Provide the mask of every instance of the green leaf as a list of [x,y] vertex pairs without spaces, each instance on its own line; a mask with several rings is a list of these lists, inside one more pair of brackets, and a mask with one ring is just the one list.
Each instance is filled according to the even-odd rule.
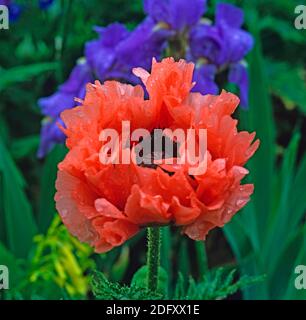
[[0,194],[2,194],[2,203],[0,205],[0,209],[3,214],[3,218],[5,225],[5,237],[7,240],[7,247],[19,258],[25,258],[29,252],[32,245],[32,238],[36,233],[37,229],[32,210],[28,200],[23,189],[25,184],[21,174],[12,159],[0,137]]
[[184,283],[185,281],[183,276],[181,272],[179,272],[177,282],[175,287],[174,296],[174,300],[182,300],[184,298],[185,294],[185,288]]
[[8,267],[9,271],[9,281],[10,289],[14,289],[17,286],[24,275],[24,270],[21,265],[21,263],[0,241],[0,265],[4,265]]
[[[279,239],[286,239],[286,235],[292,231],[292,227],[295,229],[297,227],[291,225],[290,220],[292,213],[292,208],[289,206],[290,202],[289,196],[292,189],[292,184],[297,154],[300,138],[300,133],[295,132],[285,153],[280,172],[280,179],[279,184],[281,187],[279,197],[278,206],[274,213],[272,210],[269,216],[268,226],[270,230],[274,230],[274,232],[268,232],[266,235],[265,245],[262,253],[265,259],[270,259],[269,267],[273,267],[275,261],[278,257],[279,245]],[[272,261],[271,252],[275,252]]]
[[285,62],[276,62],[271,60],[267,60],[265,65],[269,79],[270,90],[283,101],[284,105],[289,109],[295,106],[299,107],[300,111],[306,114],[306,86],[304,78],[304,71],[302,66],[294,66],[290,65]]
[[179,272],[181,272],[185,280],[186,279],[187,279],[190,273],[190,260],[188,248],[188,239],[186,239],[185,237],[181,239],[180,244],[178,255],[178,264]]
[[[247,256],[254,251],[254,249],[252,245],[251,240],[248,234],[245,230],[244,225],[240,223],[240,221],[239,216],[235,216],[229,223],[225,225],[223,229],[228,240],[234,253],[238,260],[242,261]],[[244,215],[244,212],[241,212],[240,215]]]
[[[271,299],[280,299],[284,297],[287,288],[291,285],[290,280],[293,276],[296,263],[300,264],[298,260],[301,250],[305,251],[306,225],[298,228],[296,234],[292,238],[287,240],[283,247],[281,251],[277,262],[274,266],[270,273],[270,278],[269,278],[271,290]],[[303,263],[306,263],[304,260]]]
[[296,228],[301,221],[306,209],[306,190],[305,186],[306,176],[306,153],[305,153],[297,169],[296,170],[296,174],[290,191],[288,207],[290,211],[294,210],[294,214],[290,214],[290,224],[293,230],[296,230]]
[[280,18],[269,15],[270,16],[263,17],[263,19],[260,19],[260,30],[269,29],[275,32],[285,41],[291,41],[297,44],[304,44],[305,40],[303,33],[299,30],[293,28],[293,21],[280,19]]
[[248,27],[255,39],[255,46],[249,56],[250,91],[249,96],[249,110],[241,113],[241,126],[249,131],[256,131],[256,135],[260,140],[260,146],[253,158],[249,161],[248,166],[250,170],[249,180],[255,185],[254,195],[252,197],[256,211],[257,220],[258,238],[261,241],[264,237],[266,232],[265,228],[268,214],[272,207],[272,203],[271,198],[274,172],[275,158],[275,125],[272,111],[272,107],[267,85],[268,81],[265,70],[262,53],[261,44],[258,27],[259,23],[259,18],[249,2],[246,5],[246,18]]
[[39,139],[39,135],[33,135],[25,137],[19,139],[15,139],[12,143],[11,150],[10,150],[12,155],[14,159],[19,159],[23,158],[36,151],[38,147],[40,138]]
[[285,295],[285,299],[306,300],[306,290],[302,289],[298,290],[295,286],[295,280],[297,276],[298,275],[294,272],[296,267],[300,265],[306,265],[306,253],[305,249],[306,245],[306,232],[304,232],[304,240],[301,247],[296,259],[293,265],[295,269],[291,272],[291,276],[290,279],[288,283],[288,287],[287,291]]
[[46,72],[56,70],[58,67],[58,63],[54,62],[50,62],[46,63],[39,63],[30,65],[26,65],[14,67],[10,69],[0,69],[0,92],[7,87],[15,84],[21,82],[27,81],[34,77]]
[[253,284],[260,282],[264,280],[264,276],[243,276],[235,282],[234,277],[236,270],[228,270],[225,268],[218,268],[211,271],[204,276],[202,281],[197,283],[192,277],[189,277],[189,282],[187,290],[185,291],[182,286],[183,281],[182,279],[182,275],[180,275],[176,288],[175,295],[175,299],[186,300],[208,300],[223,299],[233,294],[239,290],[247,287]]
[[54,198],[55,192],[55,183],[57,175],[57,167],[59,162],[62,161],[66,153],[66,148],[61,145],[56,145],[52,151],[48,154],[44,164],[41,176],[41,184],[39,209],[38,218],[38,224],[40,232],[45,232],[48,228],[53,218],[56,211]]
[[129,264],[129,248],[128,246],[124,246],[122,249],[118,259],[113,265],[111,269],[111,278],[115,281],[121,281],[124,276],[128,268]]
[[9,138],[8,139],[9,135],[9,130],[8,125],[4,118],[2,114],[0,112],[0,137],[2,137],[3,141],[6,142],[7,142]]
[[[142,288],[147,288],[148,267],[145,265],[138,269],[134,275],[132,279],[131,284]],[[168,276],[166,271],[161,267],[159,267],[158,276],[158,283],[157,292],[163,295],[163,296],[167,296],[168,286]]]

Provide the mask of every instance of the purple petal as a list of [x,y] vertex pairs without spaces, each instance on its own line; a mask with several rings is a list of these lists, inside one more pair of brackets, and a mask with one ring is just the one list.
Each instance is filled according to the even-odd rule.
[[144,0],[144,10],[156,23],[160,22],[164,22],[168,24],[171,28],[175,30],[180,31],[187,27],[191,27],[197,23],[206,10],[206,0],[188,0],[190,1],[182,0]]
[[63,123],[61,119],[57,118],[56,120],[49,119],[42,125],[41,132],[41,139],[39,149],[36,155],[40,158],[44,157],[53,147],[56,143],[63,143],[65,140],[65,136],[63,132],[58,128],[58,124],[56,123],[59,123],[63,125]]
[[2,5],[9,6],[11,2],[11,0],[0,0],[0,5]]
[[58,117],[61,112],[66,109],[69,109],[75,106],[74,98],[84,98],[85,92],[84,88],[88,82],[92,81],[92,77],[88,65],[85,63],[80,63],[75,66],[66,82],[60,86],[57,92],[50,96],[39,99],[38,104],[42,110],[42,113],[47,116],[54,118]]
[[181,30],[186,27],[190,27],[196,24],[200,19],[206,10],[206,1],[202,0],[172,0],[169,5],[169,9],[170,13],[169,16],[170,20],[169,23],[173,29],[177,30]]
[[38,104],[42,110],[42,113],[46,116],[50,116],[55,117],[63,111],[63,110],[72,108],[75,104],[74,99],[75,95],[72,93],[67,93],[59,91],[58,91],[52,95],[51,96],[42,98],[38,100]]
[[191,30],[190,37],[190,48],[192,56],[196,59],[203,58],[207,59],[212,63],[220,67],[220,66],[232,63],[235,63],[243,59],[248,52],[253,48],[253,37],[247,32],[238,28],[231,27],[230,25],[226,24],[224,18],[223,22],[212,26],[205,24],[199,24]]
[[155,23],[152,19],[148,17],[134,30],[126,40],[121,42],[118,46],[116,51],[119,60],[123,62],[123,63],[132,67],[136,67],[137,66],[145,68],[149,68],[151,64],[153,56],[158,59],[160,56],[164,47],[167,36],[170,33],[165,30],[155,30]]
[[99,35],[99,37],[101,41],[101,45],[104,47],[115,48],[120,41],[124,39],[128,36],[129,32],[126,27],[122,24],[118,23],[113,23],[106,27],[97,27],[99,26],[94,27],[94,29]]
[[39,7],[43,10],[47,9],[53,4],[54,0],[39,0]]
[[86,59],[87,59],[90,66],[100,80],[103,81],[108,78],[107,77],[107,73],[108,71],[112,66],[114,62],[116,57],[115,54],[114,49],[107,48],[103,48],[103,46],[101,46],[100,40],[95,40],[87,43],[85,47],[85,53]]
[[190,46],[191,54],[194,59],[204,58],[215,64],[219,64],[220,56],[223,49],[223,44],[224,42],[222,36],[219,31],[217,27],[204,24],[200,24],[191,30],[190,37]]
[[241,104],[244,109],[248,108],[248,96],[249,82],[247,68],[244,63],[237,63],[232,65],[231,65],[229,74],[228,78],[229,82],[236,84],[238,86],[240,93]]
[[16,22],[20,17],[24,9],[24,7],[23,6],[16,3],[11,2],[6,6],[8,6],[9,12],[9,21],[14,22]]
[[115,62],[116,56],[115,50],[122,40],[128,37],[129,33],[127,29],[122,25],[118,23],[114,23],[105,28],[95,27],[95,29],[99,35],[99,39],[90,41],[86,43],[85,50],[85,55],[88,62],[90,66],[94,71],[99,79],[103,81],[109,78],[108,71],[111,69]]
[[142,83],[138,77],[137,77],[133,74],[131,69],[129,69],[129,71],[126,70],[122,67],[123,68],[119,67],[118,68],[114,68],[114,70],[109,71],[109,73],[108,74],[110,79],[118,79],[122,82],[133,84],[133,85],[142,84]]
[[193,79],[196,83],[192,90],[192,91],[197,92],[199,92],[203,94],[218,94],[219,90],[219,89],[215,82],[215,77],[217,69],[214,65],[203,65],[199,67],[196,67],[195,70]]
[[160,22],[164,22],[168,23],[169,18],[169,14],[168,10],[169,6],[169,1],[165,0],[144,0],[144,10],[156,23]]
[[233,5],[224,3],[221,3],[217,5],[216,14],[216,20],[215,20],[217,25],[224,24],[234,28],[239,28],[242,26],[244,19],[244,15],[243,10]]
[[62,91],[74,93],[78,93],[78,92],[84,85],[92,80],[90,69],[88,65],[85,61],[81,61],[75,66],[66,82],[60,86],[60,90]]
[[220,26],[220,32],[224,40],[223,44],[222,53],[219,60],[221,64],[230,63],[235,63],[243,59],[248,52],[252,49],[254,43],[253,38],[249,33],[243,30],[231,28],[225,25]]

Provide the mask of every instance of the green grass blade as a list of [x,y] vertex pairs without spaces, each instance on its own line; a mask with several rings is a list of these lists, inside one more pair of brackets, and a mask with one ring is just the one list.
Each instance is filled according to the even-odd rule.
[[306,176],[306,155],[305,153],[298,167],[297,172],[294,178],[290,192],[289,198],[289,202],[288,207],[294,211],[294,214],[291,214],[290,219],[290,224],[292,229],[295,230],[298,225],[302,219],[303,215],[305,214],[306,208],[306,190],[305,186]]
[[249,109],[246,113],[247,123],[243,123],[244,128],[252,131],[256,131],[257,137],[262,141],[259,149],[249,163],[250,173],[250,179],[255,185],[255,191],[252,198],[256,209],[256,213],[259,235],[259,239],[263,239],[265,232],[265,227],[268,214],[271,208],[271,198],[272,186],[275,158],[275,125],[272,112],[272,107],[269,94],[262,53],[261,44],[258,27],[258,17],[255,10],[248,10],[250,9],[246,4],[246,20],[250,31],[253,35],[255,40],[255,46],[249,56],[250,91],[249,94]]
[[0,265],[4,265],[8,267],[9,271],[9,281],[10,289],[14,288],[19,284],[21,279],[24,274],[24,272],[22,268],[19,260],[5,247],[3,243],[0,242]]
[[24,258],[27,256],[32,245],[32,238],[36,233],[37,229],[31,206],[24,191],[24,181],[18,169],[12,159],[1,139],[0,140],[0,165],[1,179],[0,192],[2,195],[2,201],[0,210],[3,215],[5,225],[7,246],[17,257]]
[[180,246],[178,256],[178,264],[179,272],[182,273],[183,277],[185,280],[189,278],[190,274],[190,260],[188,248],[188,241],[186,238],[182,238],[180,242]]
[[304,240],[306,235],[306,224],[298,229],[295,235],[284,244],[283,248],[284,248],[279,256],[278,260],[273,269],[270,273],[270,277],[271,297],[273,299],[281,299],[284,295],[292,277],[294,270],[296,266],[295,264],[300,254],[300,250],[303,249],[305,250],[304,244]]
[[10,69],[4,70],[6,69],[0,69],[0,92],[6,88],[16,83],[27,81],[33,77],[37,76],[43,73],[56,70],[58,66],[58,63],[54,62],[49,62],[47,63],[40,63],[29,65],[18,66]]
[[[263,252],[264,258],[269,261],[269,266],[273,268],[273,264],[279,255],[275,254],[279,251],[279,239],[285,239],[287,234],[290,234],[296,227],[291,224],[291,216],[295,216],[294,208],[289,207],[290,201],[289,196],[292,189],[292,184],[297,154],[300,138],[300,133],[295,132],[287,149],[285,152],[280,173],[280,180],[279,184],[281,187],[279,196],[278,207],[275,211],[271,211],[269,218],[268,225],[270,232],[267,232],[265,244]],[[271,252],[275,252],[274,257],[274,261],[271,261]]]
[[56,211],[54,198],[55,192],[55,183],[57,175],[57,167],[59,162],[62,161],[66,153],[65,147],[61,145],[56,145],[54,149],[48,154],[43,167],[41,178],[41,190],[39,208],[38,219],[38,224],[40,232],[45,232],[48,228],[53,218]]
[[38,149],[39,141],[40,140],[39,135],[30,135],[32,136],[27,136],[22,138],[13,140],[12,145],[10,150],[13,158],[16,159],[20,159],[29,156],[29,155],[34,153]]

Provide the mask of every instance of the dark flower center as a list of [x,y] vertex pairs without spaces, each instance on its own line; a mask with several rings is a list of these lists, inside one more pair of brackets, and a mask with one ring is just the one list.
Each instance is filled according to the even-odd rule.
[[[144,167],[155,169],[160,165],[156,164],[155,165],[155,161],[164,159],[177,158],[179,155],[179,143],[171,139],[160,131],[153,131],[150,135],[144,138],[141,138],[139,143],[135,147],[137,165]],[[172,173],[166,172],[170,175]]]

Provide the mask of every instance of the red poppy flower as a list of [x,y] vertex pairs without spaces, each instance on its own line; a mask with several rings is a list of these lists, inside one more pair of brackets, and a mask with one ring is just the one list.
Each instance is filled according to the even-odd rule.
[[[153,61],[151,74],[141,69],[136,69],[135,74],[140,76],[149,94],[149,99],[145,100],[142,87],[123,84],[115,81],[107,81],[103,85],[98,82],[88,85],[86,97],[80,106],[63,112],[62,117],[66,127],[62,129],[67,137],[66,143],[69,151],[65,159],[60,163],[56,185],[57,192],[55,197],[57,208],[65,224],[72,234],[93,246],[97,252],[104,252],[120,245],[133,236],[144,226],[175,224],[189,237],[196,240],[204,240],[209,230],[215,227],[221,227],[230,220],[232,216],[248,202],[253,190],[253,184],[241,184],[241,181],[248,172],[243,166],[260,145],[258,139],[253,143],[255,134],[237,130],[237,122],[231,116],[240,101],[235,95],[223,91],[219,96],[205,95],[190,92],[193,86],[192,79],[194,65],[183,60],[176,62],[170,57],[159,62]],[[155,129],[181,129],[185,131],[192,128],[197,134],[201,128],[207,131],[207,171],[198,175],[192,175],[189,170],[191,165],[178,163],[166,164],[163,157],[159,164],[147,165],[140,163],[120,164],[102,163],[99,158],[99,153],[104,143],[99,138],[101,131],[105,129],[115,129],[122,139],[122,121],[130,121],[131,131],[140,128],[145,129],[151,132]],[[131,158],[138,144],[142,144],[141,140],[131,142]]]

